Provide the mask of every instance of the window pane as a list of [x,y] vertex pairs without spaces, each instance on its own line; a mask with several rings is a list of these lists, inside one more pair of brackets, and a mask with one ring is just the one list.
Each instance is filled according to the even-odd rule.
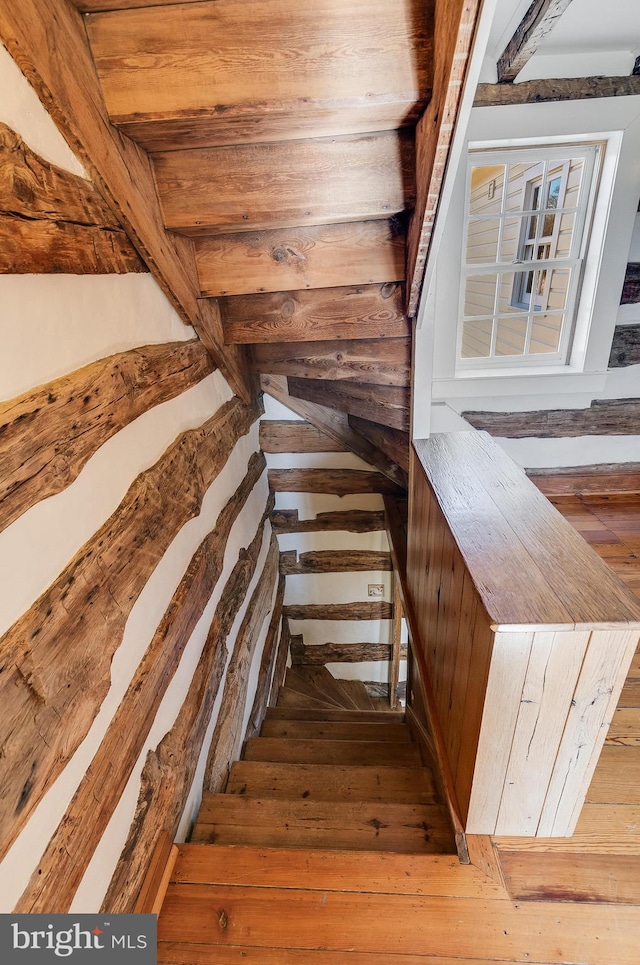
[[519,257],[518,252],[522,228],[522,219],[517,217],[506,217],[504,223],[501,245],[500,260],[504,262],[513,262]]
[[558,351],[564,316],[563,314],[551,315],[545,314],[541,316],[536,315],[533,320],[531,331],[530,345],[529,352],[535,354],[553,353]]
[[569,258],[571,255],[575,218],[575,214],[564,214],[556,216],[559,220],[559,229],[556,242],[556,258]]
[[513,316],[505,318],[500,316],[497,320],[495,351],[495,356],[507,356],[520,355],[524,353],[528,321],[527,316]]
[[575,207],[578,205],[584,167],[584,163],[582,159],[572,159],[569,163],[569,167],[565,196],[562,206],[566,208]]
[[[523,163],[514,163],[509,165],[507,188],[506,211],[525,210],[525,197],[527,186],[534,178],[542,178],[543,166],[541,162],[534,161]],[[536,196],[534,187],[528,203],[533,210],[539,208],[539,185],[538,187],[538,196]]]
[[524,310],[528,311],[531,305],[532,293],[534,291],[537,272],[533,271],[518,271],[516,272],[503,272],[501,276],[498,303],[498,310],[499,314],[514,313],[520,313]]
[[504,181],[505,165],[485,165],[471,168],[469,214],[473,215],[494,213],[499,214],[501,210]]
[[544,288],[545,302],[543,308],[550,310],[564,310],[567,301],[570,273],[570,269],[553,269],[543,274],[550,276],[545,279]]
[[497,274],[483,274],[468,277],[466,283],[464,313],[467,316],[493,315],[495,304],[495,295],[497,280]]
[[467,251],[467,264],[488,264],[495,263],[497,259],[497,254],[500,224],[499,219],[470,219],[468,228]]
[[461,358],[487,358],[490,356],[492,327],[493,324],[491,320],[480,320],[476,321],[463,323]]

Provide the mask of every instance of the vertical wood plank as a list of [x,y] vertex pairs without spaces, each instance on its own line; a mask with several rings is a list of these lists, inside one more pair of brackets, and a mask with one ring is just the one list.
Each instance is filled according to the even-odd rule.
[[394,586],[392,640],[392,652],[389,667],[389,700],[391,710],[397,710],[399,703],[397,692],[397,688],[399,680],[401,653],[402,607],[399,578],[395,572],[393,580]]

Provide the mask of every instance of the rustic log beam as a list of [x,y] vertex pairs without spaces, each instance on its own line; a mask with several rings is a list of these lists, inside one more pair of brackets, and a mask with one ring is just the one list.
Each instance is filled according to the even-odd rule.
[[171,728],[154,750],[149,752],[142,772],[137,806],[129,834],[103,902],[103,910],[110,912],[130,912],[138,895],[151,847],[160,827],[175,837],[193,782],[219,689],[225,670],[228,654],[226,643],[253,577],[264,538],[264,515],[258,524],[255,536],[246,550],[242,550],[222,593],[186,697]]
[[226,344],[322,341],[347,338],[351,340],[406,337],[411,333],[403,309],[403,286],[397,282],[381,285],[366,285],[237,296],[219,299],[225,340]]
[[[108,117],[82,17],[68,0],[23,0],[18,6],[11,0],[0,0],[0,39],[18,64],[71,148],[82,161],[92,180],[185,323],[200,327],[199,288],[192,242],[165,231],[150,159],[136,144],[113,127]],[[227,365],[227,354],[222,344],[216,344],[213,358],[236,392],[248,402],[252,391],[237,381],[234,370]]]
[[281,574],[278,581],[278,588],[262,655],[254,700],[250,713],[245,735],[245,740],[258,735],[263,722],[271,691],[281,632],[282,612],[285,588],[285,577]]
[[276,538],[272,536],[267,558],[257,586],[252,595],[239,631],[232,656],[226,674],[222,701],[208,756],[204,780],[204,789],[216,794],[224,788],[228,776],[230,764],[239,757],[243,738],[242,729],[249,682],[249,671],[262,626],[273,607],[273,591],[278,579],[278,544]]
[[640,463],[636,463],[602,464],[568,467],[528,469],[527,474],[535,485],[547,496],[564,495],[603,495],[619,493],[640,493]]
[[640,399],[594,400],[587,409],[566,409],[517,412],[463,412],[462,416],[475,428],[488,431],[491,435],[506,438],[552,438],[575,437],[585,435],[640,435]]
[[435,8],[433,93],[428,106],[416,128],[416,203],[408,234],[407,269],[407,314],[411,319],[416,315],[424,277],[424,273],[455,124],[462,95],[463,85],[482,0],[436,0]]
[[0,765],[0,855],[4,854],[27,821],[33,810],[86,735],[109,688],[111,659],[121,642],[128,615],[148,579],[175,536],[188,520],[198,515],[206,491],[222,469],[239,438],[248,432],[259,414],[258,405],[246,406],[236,399],[223,405],[203,426],[183,433],[155,464],[137,477],[114,513],[86,543],[49,588],[0,639],[0,688],[5,738]]
[[608,365],[609,369],[624,367],[631,365],[640,364],[640,324],[620,325],[615,327],[611,351]]
[[357,455],[402,488],[406,488],[407,484],[406,474],[394,463],[389,460],[386,456],[349,426],[346,414],[338,412],[327,407],[295,398],[289,395],[286,377],[276,375],[265,375],[260,378],[261,387],[270,395]]
[[[384,644],[364,643],[339,644],[333,643],[306,646],[300,641],[293,641],[291,647],[291,652],[293,665],[321,666],[330,663],[344,663],[389,661],[392,656],[392,646]],[[406,659],[407,649],[405,644],[399,652],[401,659]]]
[[497,84],[484,83],[477,86],[473,107],[502,106],[569,101],[624,96],[634,96],[640,94],[640,77],[626,75],[617,77],[597,77],[537,79],[516,84]]
[[497,63],[498,81],[502,83],[512,82],[528,62],[548,35],[552,32],[558,21],[570,4],[572,0],[534,0],[519,24]]
[[[231,529],[264,470],[266,460],[259,454],[253,454],[246,477],[221,512],[214,528],[200,544],[179,584],[143,658],[138,667],[95,755],[16,907],[23,913],[66,912],[104,831],[119,802],[154,721],[162,699],[178,667],[185,648],[223,570],[225,550]],[[262,526],[272,507],[267,505]],[[92,821],[84,819],[90,811]]]
[[285,575],[317,573],[358,572],[388,571],[392,569],[390,554],[386,552],[359,550],[343,550],[337,551],[331,550],[303,552],[298,556],[296,549],[281,553],[280,560],[280,572]]
[[287,665],[292,639],[287,618],[283,614],[281,624],[281,628],[269,698],[269,706],[273,707],[277,704],[279,692],[283,684],[286,672]]
[[347,380],[372,384],[405,386],[410,384],[411,352],[411,337],[401,338],[349,339],[303,342],[258,343],[251,346],[252,364],[260,373],[281,375],[312,379]]
[[299,519],[298,510],[274,510],[271,519],[275,534],[289,533],[342,531],[359,533],[381,531],[385,529],[385,512],[356,510],[319,513],[315,518],[305,519]]
[[200,313],[194,325],[198,335],[214,360],[218,360],[218,364],[234,392],[246,403],[250,403],[259,393],[259,381],[250,365],[249,351],[245,345],[229,345],[224,348],[224,365],[222,364],[220,346],[225,345],[219,306],[216,300],[199,298],[198,302]]
[[260,447],[264,452],[275,453],[346,452],[346,447],[330,437],[313,425],[307,422],[296,420],[260,420]]
[[401,467],[407,474],[409,470],[409,433],[405,431],[364,419],[354,415],[350,415],[348,420],[351,427],[379,449],[390,459]]
[[108,439],[147,410],[180,394],[211,373],[214,368],[211,358],[199,340],[145,346],[117,354],[93,363],[0,405],[0,531],[41,500],[61,491],[72,483],[88,460]]
[[385,601],[361,601],[343,604],[312,604],[286,605],[283,610],[284,615],[290,620],[339,620],[343,621],[360,620],[383,620],[392,619],[393,613],[392,604]]
[[408,386],[393,386],[309,379],[290,378],[288,380],[289,395],[315,404],[319,404],[345,412],[350,416],[355,416],[403,431],[408,431],[410,418],[409,407],[410,392]]
[[393,495],[401,495],[403,490],[380,473],[360,470],[338,469],[275,469],[269,471],[269,486],[275,492],[306,492],[332,494],[340,496],[359,493],[377,493]]

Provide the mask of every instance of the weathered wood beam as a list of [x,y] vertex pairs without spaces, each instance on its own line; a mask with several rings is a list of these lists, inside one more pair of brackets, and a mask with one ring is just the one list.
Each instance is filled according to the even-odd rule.
[[154,750],[149,752],[142,772],[137,806],[130,830],[103,903],[103,910],[110,912],[130,912],[140,886],[151,845],[160,827],[167,830],[174,839],[190,793],[221,681],[224,675],[228,654],[226,643],[253,576],[264,537],[264,515],[249,546],[241,552],[221,595],[187,694],[172,727]]
[[627,266],[621,299],[621,304],[634,304],[640,302],[640,263],[633,262],[628,264]]
[[280,574],[275,601],[267,634],[262,654],[255,695],[244,737],[245,740],[257,735],[264,719],[270,695],[282,629],[282,612],[285,589],[285,577]]
[[346,414],[338,412],[327,407],[295,398],[289,395],[286,378],[278,375],[261,376],[260,383],[262,388],[280,402],[367,462],[399,486],[406,489],[407,482],[406,475],[400,468],[349,426]]
[[383,620],[392,619],[393,613],[393,605],[385,601],[359,601],[350,603],[338,604],[314,604],[286,605],[283,611],[289,620],[337,620],[344,621]]
[[461,416],[476,428],[488,431],[491,435],[506,438],[552,438],[575,437],[585,435],[640,435],[640,399],[624,399],[594,400],[588,409],[564,409],[515,412],[463,412]]
[[410,418],[409,407],[409,388],[400,386],[385,386],[336,381],[288,378],[289,395],[312,403],[324,405],[345,412],[350,416],[355,416],[408,432]]
[[482,0],[436,0],[435,9],[433,93],[428,106],[416,128],[416,203],[408,234],[407,271],[407,313],[412,319],[416,315],[424,276],[424,272],[456,120],[462,95],[463,84]]
[[[0,0],[0,39],[22,70],[72,149],[82,161],[92,180],[120,222],[139,253],[184,321],[199,330],[200,314],[197,300],[199,292],[193,247],[188,240],[168,233],[164,227],[150,159],[139,147],[110,124],[81,15],[68,0],[25,0],[18,5],[11,0]],[[227,365],[227,354],[221,344],[216,344],[213,358],[236,392],[248,401],[252,393],[239,384]]]
[[535,485],[547,496],[576,494],[581,495],[604,495],[616,493],[633,493],[640,492],[640,463],[600,464],[570,467],[528,469],[527,474]]
[[537,79],[516,84],[478,84],[473,106],[478,107],[502,106],[593,99],[621,96],[632,96],[640,94],[640,78],[626,75],[617,77],[598,77]]
[[[117,806],[146,741],[164,695],[178,667],[185,648],[210,598],[211,593],[223,570],[225,550],[231,529],[266,466],[263,457],[256,453],[251,459],[247,475],[220,514],[215,526],[198,547],[138,667],[95,755],[16,907],[23,913],[37,913],[46,911],[66,912],[104,831]],[[149,852],[135,855],[134,867],[146,867]],[[268,504],[261,526],[260,535],[271,508]],[[92,821],[84,819],[90,811]],[[195,751],[187,746],[182,750]]]
[[62,491],[74,481],[90,457],[112,436],[147,410],[180,394],[215,370],[210,357],[200,340],[145,346],[102,359],[0,405],[0,531],[41,500]]
[[498,81],[502,83],[512,82],[528,62],[541,44],[554,28],[562,15],[570,4],[572,0],[534,0],[519,24],[497,63]]
[[116,218],[91,182],[62,169],[40,157],[6,124],[0,123],[0,273],[107,273],[144,272],[148,270]]
[[196,236],[221,232],[232,232],[387,218],[412,207],[415,190],[412,131],[392,132],[297,141],[294,150],[289,142],[162,152],[154,156],[155,175],[166,225],[174,230]]
[[287,617],[283,615],[281,623],[281,630],[277,648],[277,651],[269,699],[269,706],[273,707],[277,704],[280,689],[284,682],[292,637],[290,633]]
[[[220,367],[233,390],[244,402],[248,403],[257,396],[259,389],[259,380],[251,369],[248,349],[243,345],[227,345],[224,350],[224,368],[221,362]],[[214,360],[220,358],[220,346],[224,344],[224,335],[219,306],[216,300],[200,298],[198,302],[200,310],[200,315],[195,327],[200,338]]]
[[270,488],[276,492],[305,492],[341,495],[360,493],[378,493],[394,495],[402,495],[403,489],[378,472],[344,469],[271,469],[268,474]]
[[231,763],[239,758],[243,739],[242,728],[246,705],[251,663],[262,627],[273,606],[273,592],[278,580],[278,544],[276,538],[272,536],[267,558],[258,583],[251,597],[237,637],[234,649],[226,673],[224,690],[221,705],[208,756],[203,786],[206,791],[217,793],[223,789],[227,780]]
[[[320,666],[330,663],[344,663],[390,661],[392,654],[392,646],[384,644],[364,643],[341,644],[329,643],[321,645],[312,645],[308,646],[296,641],[291,647],[292,662],[294,666]],[[401,658],[406,659],[407,651],[405,645],[400,654]]]
[[399,283],[306,290],[230,297],[219,299],[225,342],[232,344],[243,343],[323,341],[333,339],[369,339],[405,337],[411,333],[403,311],[403,288]]
[[389,670],[388,677],[390,710],[396,710],[399,705],[397,691],[400,674],[400,663],[403,656],[407,660],[407,645],[402,643],[402,601],[399,575],[395,574],[393,588],[393,617],[391,653],[389,659]]
[[409,472],[409,433],[404,431],[354,416],[350,414],[348,422],[351,427],[379,449],[390,459],[401,467],[405,472]]
[[111,659],[120,645],[129,613],[156,566],[183,525],[199,513],[205,493],[223,467],[239,438],[248,432],[259,414],[258,405],[246,406],[236,399],[223,405],[214,416],[198,428],[184,432],[153,466],[137,476],[116,511],[79,551],[55,581],[0,639],[0,692],[5,737],[0,765],[0,854],[4,854],[24,825],[35,807],[85,737],[109,688]]
[[329,437],[315,426],[303,421],[295,420],[261,420],[259,429],[260,447],[265,452],[276,453],[346,452],[344,445]]
[[640,364],[640,324],[620,325],[615,327],[611,351],[608,365],[610,369]]
[[388,571],[392,569],[390,553],[381,551],[349,550],[338,550],[311,551],[302,553],[298,556],[297,549],[281,553],[280,560],[280,572],[285,575],[316,573],[328,573],[366,571]]
[[406,230],[402,219],[383,220],[244,233],[197,239],[195,244],[196,260],[202,294],[212,296],[228,296],[257,293],[394,282],[404,280]]
[[299,519],[298,510],[274,510],[271,519],[275,534],[306,532],[318,532],[341,531],[361,533],[381,531],[385,529],[385,512],[356,510],[319,513],[316,517],[308,519]]
[[397,338],[386,337],[371,339],[341,339],[314,341],[267,343],[254,344],[251,349],[253,365],[261,373],[316,379],[320,378],[364,382],[383,385],[409,385],[411,364],[411,340],[409,336]]

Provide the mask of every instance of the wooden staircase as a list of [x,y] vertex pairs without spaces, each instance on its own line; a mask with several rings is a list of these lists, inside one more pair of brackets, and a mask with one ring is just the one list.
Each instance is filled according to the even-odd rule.
[[389,890],[391,877],[413,892],[435,867],[474,873],[459,866],[446,807],[439,798],[429,762],[424,762],[402,713],[374,710],[362,682],[337,680],[323,667],[289,669],[276,706],[268,710],[259,736],[247,740],[243,760],[233,763],[224,794],[205,794],[189,845],[182,845],[159,920],[159,962],[188,963],[244,960],[254,944],[261,949],[251,961],[290,961],[289,957],[277,958],[278,941],[256,933],[246,919],[246,901],[255,902],[256,921],[273,922],[282,914],[283,889],[299,889],[312,904],[292,927],[287,943],[296,948],[317,948],[322,945],[323,907],[329,890],[349,894],[353,915],[369,916],[370,894]]

